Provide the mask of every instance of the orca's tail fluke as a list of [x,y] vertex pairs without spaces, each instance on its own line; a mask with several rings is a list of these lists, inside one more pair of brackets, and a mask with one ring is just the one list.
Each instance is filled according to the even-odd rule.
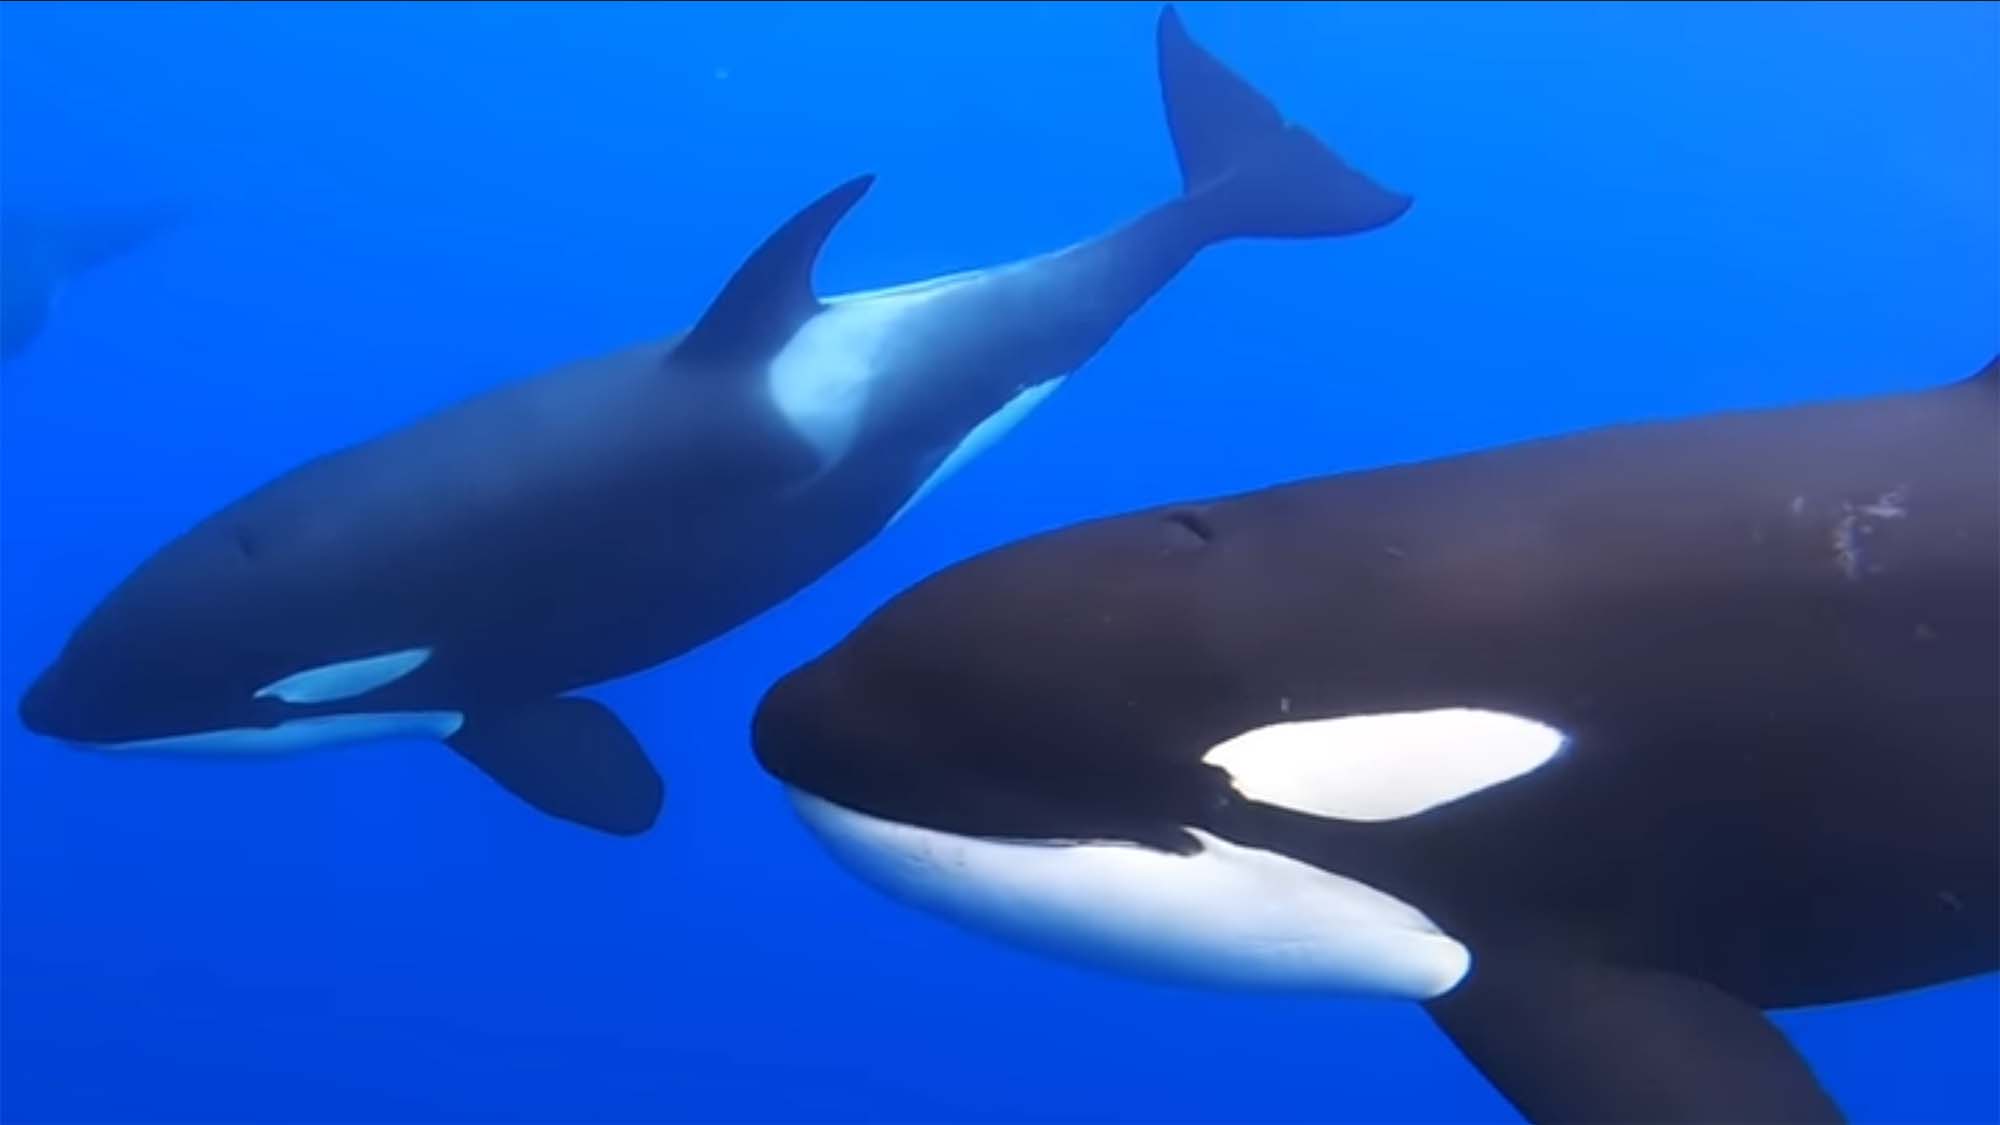
[[1167,117],[1182,171],[1186,196],[1204,211],[1215,237],[1309,238],[1355,234],[1381,227],[1401,216],[1412,204],[1409,196],[1386,189],[1345,164],[1335,152],[1302,127],[1288,123],[1268,99],[1190,38],[1176,12],[1170,5],[1162,10],[1158,25],[1159,71]]

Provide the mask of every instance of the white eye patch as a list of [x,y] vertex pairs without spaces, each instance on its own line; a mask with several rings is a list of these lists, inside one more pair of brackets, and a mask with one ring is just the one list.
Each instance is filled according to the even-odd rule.
[[1539,722],[1506,713],[1474,709],[1443,709],[1426,711],[1350,716],[1273,724],[1248,731],[1213,748],[1202,760],[1227,772],[1236,791],[1249,799],[1319,817],[1358,822],[1381,822],[1414,816],[1535,771],[1554,757],[1568,740],[1564,732]]
[[427,662],[433,652],[427,646],[309,668],[277,680],[253,693],[256,698],[272,697],[291,704],[314,704],[352,698],[392,682],[413,672]]

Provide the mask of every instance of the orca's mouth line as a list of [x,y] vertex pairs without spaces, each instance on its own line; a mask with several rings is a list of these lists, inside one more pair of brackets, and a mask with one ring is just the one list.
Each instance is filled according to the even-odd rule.
[[1042,841],[1033,846],[929,829],[871,815],[787,785],[788,800],[806,829],[847,872],[911,907],[1062,960],[1191,984],[1430,999],[1454,989],[1470,969],[1470,951],[1414,906],[1366,883],[1271,852],[1195,830],[1199,847],[1186,855],[1145,847]]

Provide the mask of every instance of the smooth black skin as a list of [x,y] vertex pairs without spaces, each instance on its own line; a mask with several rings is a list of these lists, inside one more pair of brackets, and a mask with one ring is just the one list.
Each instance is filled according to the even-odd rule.
[[[1110,838],[1187,849],[1191,825],[1365,881],[1417,906],[1474,951],[1472,976],[1430,1010],[1524,1113],[1538,1120],[1834,1120],[1839,1113],[1758,1010],[1859,999],[1995,970],[2000,959],[2000,363],[1973,378],[1925,391],[1604,429],[1084,523],[998,549],[941,572],[889,602],[839,645],[770,690],[753,726],[758,759],[783,782],[879,816],[962,833],[1020,838]],[[1565,755],[1527,776],[1404,821],[1368,825],[1319,819],[1241,799],[1200,756],[1233,734],[1280,721],[1457,706],[1487,707],[1550,722],[1573,736]],[[1860,556],[1845,566],[1835,540],[1844,522]],[[1867,514],[1891,493],[1904,515]]]
[[[660,368],[672,341],[564,369],[484,395],[374,440],[308,462],[209,517],[153,555],[88,616],[21,706],[27,725],[82,741],[109,742],[226,725],[257,725],[313,714],[454,707],[465,711],[553,694],[642,666],[732,626],[763,599],[762,585],[830,561],[806,523],[787,550],[755,551],[778,513],[739,500],[810,472],[811,454],[739,381],[672,377]],[[300,706],[250,696],[265,683],[320,662],[427,645],[438,650],[430,663],[362,699]]]
[[[608,715],[534,705],[680,656],[797,592],[874,537],[966,433],[1026,388],[1074,371],[1202,248],[1234,237],[1321,237],[1366,232],[1400,217],[1411,202],[1356,172],[1198,46],[1168,7],[1157,25],[1160,80],[1187,191],[1111,232],[1036,259],[1000,266],[939,296],[891,341],[850,449],[830,460],[799,434],[771,400],[771,361],[824,306],[810,278],[824,240],[873,181],[865,175],[834,189],[789,220],[744,263],[691,331],[505,386],[383,436],[308,462],[230,505],[159,550],[95,608],[19,705],[28,729],[81,743],[116,743],[350,712],[459,711],[471,720],[451,745],[546,811],[621,833],[649,828],[658,802],[623,800],[611,789],[659,784],[637,743]],[[311,705],[252,698],[261,687],[305,669],[422,646],[434,655],[413,673],[356,697]],[[519,729],[544,733],[549,755],[579,754],[599,781],[550,792],[560,778]]]

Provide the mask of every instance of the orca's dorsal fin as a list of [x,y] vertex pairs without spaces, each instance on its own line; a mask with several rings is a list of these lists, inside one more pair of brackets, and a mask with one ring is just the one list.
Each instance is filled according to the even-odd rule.
[[833,228],[871,186],[875,176],[866,173],[838,186],[797,213],[767,238],[738,269],[693,328],[672,352],[672,359],[714,367],[756,358],[774,352],[802,323],[822,308],[812,288],[812,271],[821,250]]

